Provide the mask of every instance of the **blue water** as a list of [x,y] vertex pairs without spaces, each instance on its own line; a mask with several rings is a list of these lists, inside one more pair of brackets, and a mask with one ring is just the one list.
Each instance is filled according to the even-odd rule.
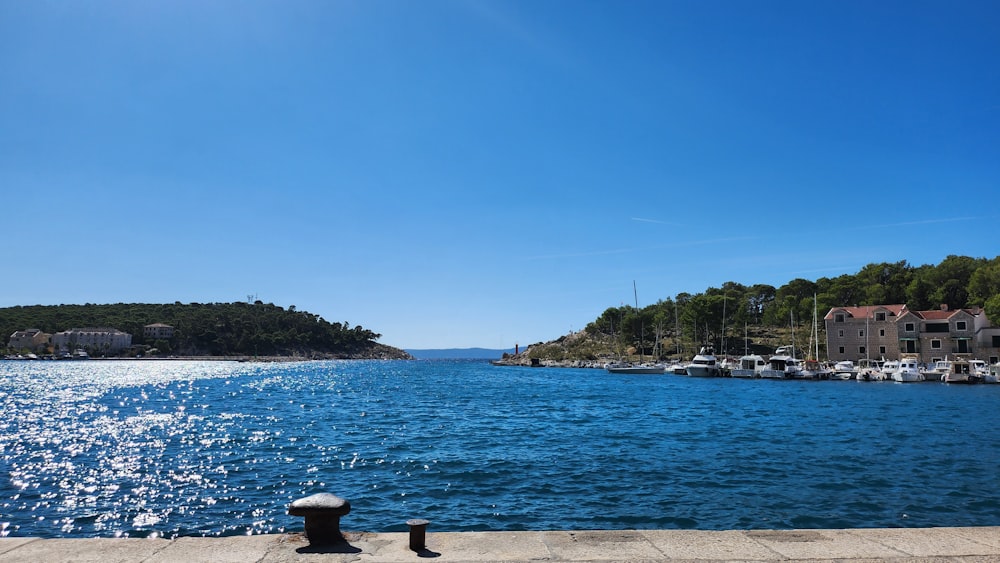
[[0,362],[0,535],[49,537],[239,535],[302,530],[302,519],[286,515],[288,502],[315,492],[331,492],[349,499],[354,510],[341,521],[344,530],[404,532],[407,518],[427,518],[435,531],[586,529],[751,529],[1000,525],[1000,385],[961,386],[830,381],[812,382],[613,375],[599,370],[496,367],[484,362],[441,361],[244,364],[224,362]]

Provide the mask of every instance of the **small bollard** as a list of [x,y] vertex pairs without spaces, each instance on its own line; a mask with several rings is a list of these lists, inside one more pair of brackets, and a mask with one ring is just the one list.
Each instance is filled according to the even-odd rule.
[[328,545],[340,543],[346,541],[341,534],[339,526],[340,517],[349,513],[351,508],[347,500],[328,493],[318,493],[292,502],[288,510],[289,515],[305,517],[305,534],[311,545]]
[[411,519],[405,523],[410,527],[409,536],[409,548],[413,551],[423,551],[425,548],[425,541],[426,529],[429,523],[429,520],[419,519]]

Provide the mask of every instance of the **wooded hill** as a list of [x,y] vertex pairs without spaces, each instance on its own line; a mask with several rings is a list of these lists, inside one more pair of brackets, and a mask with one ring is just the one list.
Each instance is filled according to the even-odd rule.
[[[189,356],[294,356],[310,358],[317,357],[409,357],[405,352],[376,343],[380,335],[359,325],[351,327],[349,323],[329,322],[316,315],[291,307],[287,309],[258,301],[254,303],[133,304],[30,306],[0,308],[0,347],[7,345],[7,337],[17,330],[36,328],[50,334],[73,328],[100,327],[114,328],[132,334],[134,345],[145,345],[157,349],[161,355],[171,354]],[[162,322],[174,327],[174,337],[169,340],[146,341],[143,336],[143,326]]]
[[[623,355],[641,350],[646,354],[660,357],[691,356],[702,343],[712,343],[718,351],[740,356],[745,350],[744,327],[753,335],[782,331],[782,337],[791,338],[791,326],[795,327],[795,341],[800,350],[805,350],[812,327],[814,303],[822,332],[822,318],[832,307],[889,304],[906,304],[910,310],[938,309],[943,303],[952,309],[981,306],[993,323],[1000,323],[1000,256],[990,259],[952,255],[936,265],[912,266],[905,261],[869,264],[856,273],[815,280],[795,279],[779,287],[763,284],[747,286],[733,281],[697,294],[682,293],[637,310],[627,305],[608,309],[584,329],[598,341],[610,343],[602,346],[611,355]],[[825,344],[825,335],[820,334],[820,345]]]

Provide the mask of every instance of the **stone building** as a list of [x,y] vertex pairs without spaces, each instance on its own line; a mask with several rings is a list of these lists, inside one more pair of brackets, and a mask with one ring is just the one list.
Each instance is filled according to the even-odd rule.
[[117,353],[129,348],[132,342],[132,335],[113,328],[75,328],[57,333],[52,336],[52,344],[58,351],[70,351],[80,348],[97,353]]
[[9,336],[8,349],[15,351],[28,350],[35,352],[42,351],[49,343],[51,335],[36,328],[31,328],[21,331],[16,331]]
[[871,306],[833,308],[824,318],[827,335],[828,358],[833,361],[851,360],[856,362],[864,358],[894,360],[906,356],[916,356],[921,363],[931,363],[944,358],[980,358],[992,364],[1000,360],[1000,327],[993,327],[980,308],[950,310],[945,304],[940,309],[924,311],[911,311],[904,305],[873,305]]
[[146,340],[158,340],[156,339],[168,340],[174,336],[174,328],[173,326],[161,323],[152,323],[154,324],[145,325],[143,329],[143,335]]
[[861,359],[899,359],[900,355],[897,319],[908,311],[904,304],[842,307],[831,309],[824,318],[827,335],[827,346],[828,358],[832,361],[851,360],[856,362]]

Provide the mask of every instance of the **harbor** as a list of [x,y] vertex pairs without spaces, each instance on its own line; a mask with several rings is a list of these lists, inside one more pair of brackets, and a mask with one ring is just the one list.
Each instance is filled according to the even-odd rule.
[[701,531],[572,531],[428,533],[425,548],[416,552],[409,547],[407,533],[347,533],[345,543],[319,548],[311,546],[301,534],[216,538],[185,537],[172,540],[158,539],[86,539],[72,540],[24,538],[0,538],[0,563],[58,562],[67,561],[113,563],[205,562],[217,563],[254,561],[258,563],[335,562],[405,563],[429,559],[442,562],[529,561],[567,562],[738,561],[786,561],[895,562],[958,562],[981,563],[1000,560],[1000,527],[973,528]]

